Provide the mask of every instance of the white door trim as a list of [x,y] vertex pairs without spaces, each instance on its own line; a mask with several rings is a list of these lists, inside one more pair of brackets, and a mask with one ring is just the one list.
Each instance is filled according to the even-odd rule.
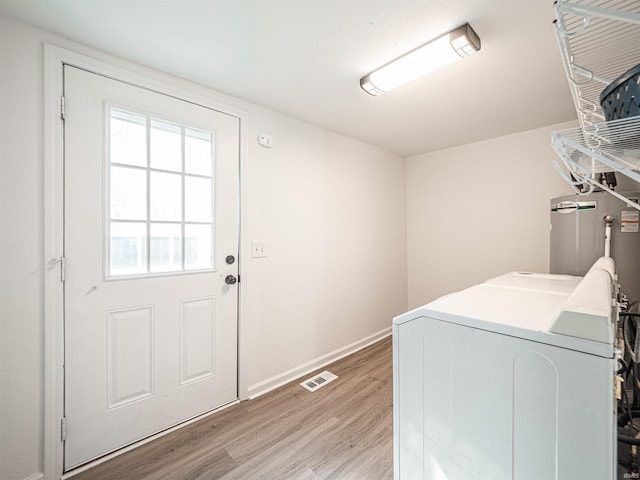
[[[63,90],[63,64],[68,64],[106,76],[154,90],[233,115],[240,119],[240,215],[239,276],[246,287],[246,256],[242,254],[249,251],[248,243],[243,232],[247,231],[245,210],[247,194],[242,187],[246,177],[248,144],[248,112],[221,99],[222,95],[200,86],[131,63],[123,60],[96,52],[96,57],[104,57],[103,61],[49,44],[44,44],[44,153],[44,254],[45,270],[44,293],[44,480],[59,480],[63,473],[63,445],[61,437],[61,423],[64,413],[63,392],[63,361],[64,357],[63,324],[64,307],[63,300],[63,286],[60,276],[60,260],[63,254],[63,182],[64,178],[63,161],[63,126],[60,119],[61,111],[60,101]],[[245,361],[246,344],[243,333],[244,315],[246,311],[246,298],[242,294],[243,288],[239,293],[238,324],[238,399],[243,400],[249,397]]]

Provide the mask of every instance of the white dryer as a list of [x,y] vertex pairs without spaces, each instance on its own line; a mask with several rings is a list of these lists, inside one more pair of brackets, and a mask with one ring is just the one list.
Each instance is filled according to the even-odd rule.
[[513,272],[441,298],[393,319],[394,407],[394,480],[541,480],[564,479],[598,480],[615,479],[616,465],[615,333],[617,318],[613,260],[599,259],[584,277]]

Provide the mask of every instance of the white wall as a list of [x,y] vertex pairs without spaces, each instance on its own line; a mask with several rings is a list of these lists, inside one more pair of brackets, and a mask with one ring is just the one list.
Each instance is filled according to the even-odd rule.
[[42,89],[41,48],[32,41],[26,41],[15,31],[12,24],[8,25],[0,18],[0,316],[0,478],[8,480],[21,479],[42,470],[43,440],[43,265],[43,242]]
[[571,189],[556,172],[551,163],[557,157],[550,145],[551,131],[577,126],[573,123],[565,123],[417,156],[406,159],[407,197],[408,277],[408,306],[412,309],[444,294],[456,291],[500,274],[515,270],[549,272],[549,200],[556,196],[571,193]]
[[[161,80],[169,81],[244,109],[249,113],[249,150],[243,187],[247,196],[244,225],[247,238],[267,242],[268,258],[250,259],[247,251],[242,252],[245,272],[242,283],[244,338],[247,352],[242,364],[249,390],[269,388],[305,365],[310,365],[389,328],[392,317],[406,309],[406,245],[404,160],[375,147],[322,130],[260,107],[157,73],[150,73]],[[43,471],[43,363],[44,275],[43,122],[43,45],[45,41],[104,60],[118,60],[31,27],[0,17],[0,214],[0,440],[0,475],[3,480],[21,480]],[[274,149],[259,148],[255,140],[262,131],[274,136]]]
[[247,287],[251,300],[248,307],[251,326],[249,352],[250,371],[249,385],[256,390],[278,383],[280,374],[321,354],[361,340],[364,335],[388,328],[392,317],[406,307],[406,227],[404,213],[404,163],[380,149],[338,136],[265,110],[255,110],[250,121],[256,132],[266,132],[273,136],[276,148],[267,150],[255,145],[251,153],[249,180],[249,239],[267,242],[268,257],[264,259],[249,259],[252,277]]

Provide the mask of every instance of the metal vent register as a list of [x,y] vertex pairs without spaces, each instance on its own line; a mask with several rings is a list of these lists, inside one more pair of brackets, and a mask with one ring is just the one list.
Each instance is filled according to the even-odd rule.
[[313,392],[325,385],[338,378],[339,377],[328,371],[323,371],[323,372],[299,384],[311,392]]

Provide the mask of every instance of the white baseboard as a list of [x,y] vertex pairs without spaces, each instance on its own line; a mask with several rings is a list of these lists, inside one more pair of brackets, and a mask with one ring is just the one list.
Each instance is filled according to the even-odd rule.
[[255,398],[323,367],[338,360],[354,353],[392,334],[391,326],[383,330],[358,341],[312,360],[280,374],[253,385],[249,386],[248,393],[249,399]]
[[44,474],[40,472],[30,475],[30,476],[23,479],[24,480],[44,480]]

